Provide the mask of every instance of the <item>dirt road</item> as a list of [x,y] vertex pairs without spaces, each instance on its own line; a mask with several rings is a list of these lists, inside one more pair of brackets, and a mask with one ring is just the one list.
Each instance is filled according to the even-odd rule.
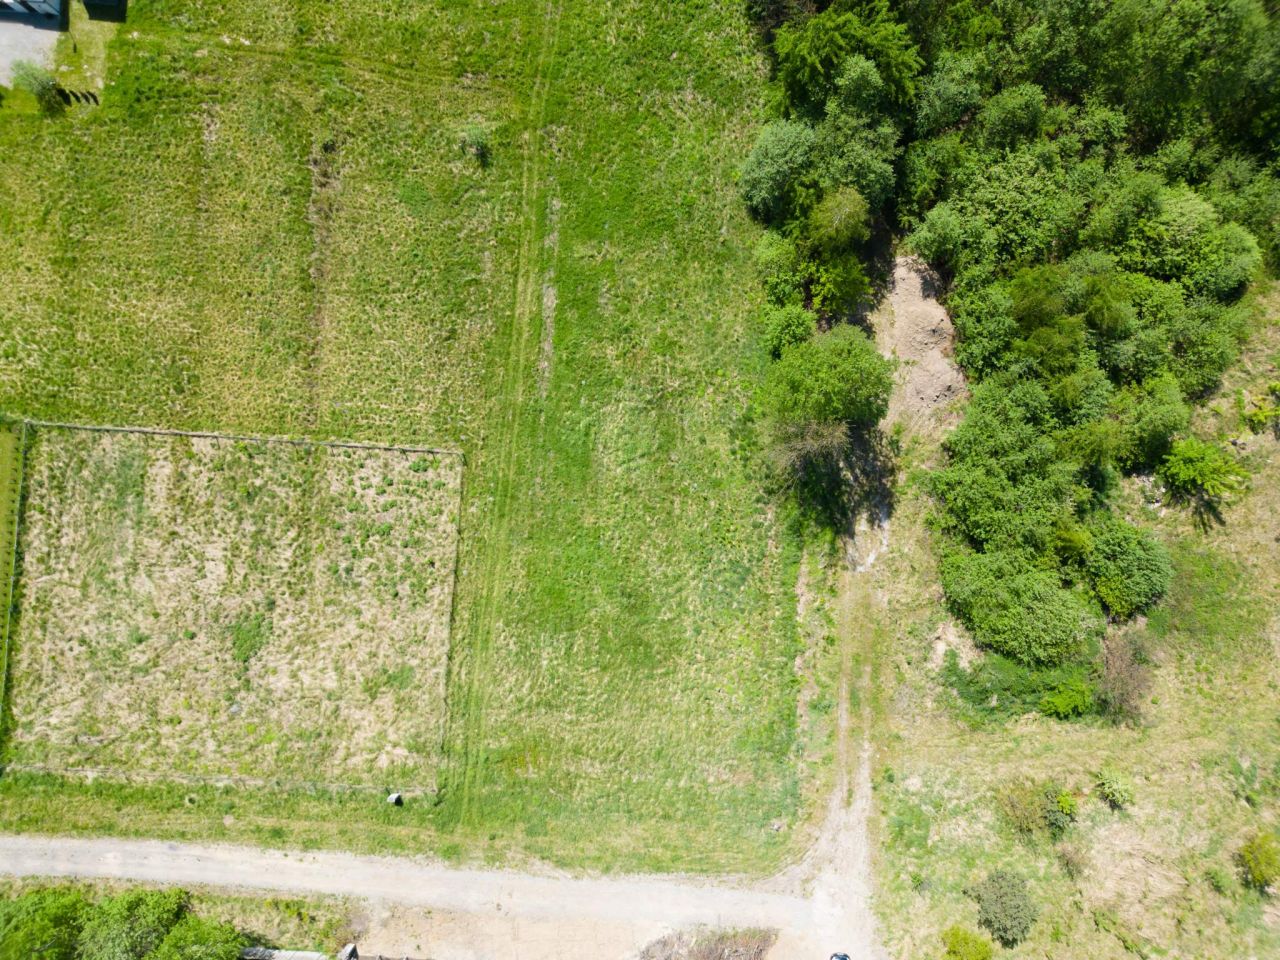
[[101,838],[0,836],[0,874],[128,880],[159,884],[364,898],[376,903],[423,907],[460,913],[502,915],[505,919],[590,921],[635,928],[642,942],[665,930],[700,925],[723,927],[774,927],[806,940],[814,927],[814,902],[798,897],[646,877],[595,879],[454,868],[422,860],[358,856],[334,853],[289,853],[249,848]]

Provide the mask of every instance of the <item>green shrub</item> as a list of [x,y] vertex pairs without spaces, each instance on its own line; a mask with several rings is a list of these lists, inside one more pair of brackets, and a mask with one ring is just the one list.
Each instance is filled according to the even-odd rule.
[[1046,104],[1043,90],[1035,84],[1026,83],[1005,90],[987,100],[979,114],[978,121],[984,143],[988,146],[1000,149],[1008,149],[1039,134],[1045,113]]
[[1034,840],[1047,838],[1055,841],[1061,839],[1076,818],[1077,806],[1073,795],[1052,781],[1039,782],[1021,781],[1004,786],[997,794],[997,804],[1001,812],[1016,832],[1026,839]]
[[[987,654],[966,671],[961,668],[953,650],[948,652],[942,672],[943,679],[965,703],[982,715],[997,718],[1020,716],[1040,709],[1046,698],[1067,687],[1089,684],[1088,670],[1082,663],[1049,668],[1029,668],[998,654]],[[1090,702],[1096,702],[1096,697],[1089,696]]]
[[1218,446],[1195,438],[1187,438],[1175,442],[1159,468],[1160,477],[1174,494],[1181,497],[1197,497],[1215,501],[1240,490],[1247,475],[1246,471]]
[[1118,458],[1121,465],[1130,468],[1154,465],[1168,453],[1174,435],[1186,429],[1190,422],[1191,411],[1184,398],[1177,380],[1170,373],[1163,373],[1138,386],[1132,386],[1118,393],[1113,402],[1113,414],[1121,425],[1123,442]]
[[794,187],[809,169],[816,140],[815,132],[807,125],[796,121],[782,120],[765,125],[741,171],[739,184],[742,195],[750,211],[762,220],[771,221],[783,218],[788,212],[794,198]]
[[1169,368],[1176,378],[1184,394],[1190,397],[1203,396],[1218,384],[1222,374],[1236,358],[1243,331],[1244,313],[1237,308],[1229,308],[1201,301],[1192,304],[1171,318],[1158,333],[1166,339]]
[[488,131],[479,124],[469,124],[463,129],[460,139],[460,146],[463,153],[474,158],[482,168],[487,168],[491,160],[491,149]]
[[109,897],[97,903],[88,915],[79,939],[79,960],[141,960],[159,945],[186,911],[187,897],[185,891],[154,891],[140,890]]
[[865,302],[870,292],[870,283],[859,261],[854,256],[843,256],[816,264],[812,268],[812,278],[809,290],[813,309],[824,317],[844,317],[856,312]]
[[1280,844],[1273,833],[1260,832],[1251,838],[1241,847],[1238,856],[1244,882],[1253,889],[1263,891],[1280,881]]
[[907,237],[907,246],[944,274],[955,274],[976,260],[987,259],[993,240],[981,220],[969,217],[957,205],[945,200],[930,209],[921,224]]
[[147,956],[146,960],[238,960],[241,950],[250,944],[247,939],[227,923],[187,915],[176,923],[157,947]]
[[977,901],[979,912],[978,923],[1005,947],[1012,947],[1024,939],[1035,922],[1037,911],[1030,898],[1024,879],[1006,871],[998,870],[992,872],[980,883],[969,889],[969,894]]
[[908,30],[895,19],[886,0],[872,0],[860,6],[860,15],[834,7],[810,17],[785,24],[777,33],[774,43],[777,76],[781,84],[784,109],[793,112],[814,114],[825,104],[832,91],[835,80],[849,57],[860,54],[871,61],[884,81],[890,98],[897,103],[906,103],[915,92],[915,80],[922,63]]
[[813,313],[796,303],[785,306],[769,306],[765,308],[763,316],[763,340],[770,354],[774,359],[779,358],[786,349],[811,339],[816,333],[816,319]]
[[1101,600],[1116,618],[1126,619],[1163,596],[1172,582],[1173,570],[1168,551],[1149,534],[1121,521],[1103,515],[1092,524],[1093,548],[1087,559],[1086,568],[1095,591]]
[[932,136],[959,123],[965,116],[979,105],[981,98],[981,86],[978,79],[978,63],[973,57],[948,53],[939,58],[930,74],[922,80],[916,103],[915,123],[917,135],[922,138]]
[[953,183],[964,181],[977,161],[976,153],[957,131],[927,140],[915,141],[906,148],[903,166],[903,184],[898,196],[897,212],[904,226],[913,229],[919,225],[930,208],[947,197]]
[[56,116],[65,112],[65,105],[58,91],[58,85],[54,76],[50,71],[28,61],[17,61],[12,68],[12,82],[14,87],[24,90],[33,95],[42,113],[49,116]]
[[758,242],[754,252],[756,270],[770,302],[777,305],[799,304],[803,300],[807,279],[805,263],[793,241],[774,231],[767,231]]
[[1076,676],[1066,680],[1044,695],[1037,705],[1040,712],[1055,719],[1068,720],[1091,714],[1096,710],[1094,688],[1084,677]]
[[1113,767],[1104,767],[1096,773],[1095,787],[1100,797],[1113,809],[1118,810],[1126,808],[1134,802],[1135,796],[1135,789],[1132,781],[1122,773]]
[[827,194],[814,207],[809,214],[807,234],[810,243],[823,255],[829,257],[845,252],[851,247],[865,241],[869,236],[868,213],[867,203],[854,187],[842,187]]
[[13,900],[0,902],[0,960],[76,960],[77,941],[90,905],[78,891],[47,889],[30,891]]
[[1214,865],[1205,870],[1205,879],[1213,890],[1220,895],[1229,895],[1235,886],[1235,879],[1230,871],[1218,865]]
[[871,210],[879,210],[892,196],[896,183],[895,161],[898,154],[899,131],[893,123],[885,119],[878,104],[884,98],[884,86],[874,66],[863,57],[853,56],[846,61],[825,107],[825,116],[816,129],[815,170],[821,183],[828,188],[851,187],[857,190]]
[[878,353],[865,333],[851,326],[840,326],[785,351],[778,363],[770,367],[763,389],[764,406],[777,421],[788,424],[847,423],[862,427],[874,425],[884,416],[892,383],[892,364]]
[[944,960],[991,960],[993,953],[993,946],[987,938],[960,926],[953,926],[942,932],[942,941],[945,951]]
[[1261,251],[1253,235],[1237,224],[1222,224],[1214,206],[1188,187],[1164,189],[1159,195],[1157,212],[1135,226],[1121,252],[1122,265],[1160,279],[1178,281],[1194,293],[1219,299],[1232,298],[1256,271],[1261,262]]
[[942,560],[942,582],[951,609],[971,631],[977,644],[1027,665],[1056,665],[1084,651],[1089,641],[1099,636],[1103,625],[1100,616],[1078,593],[1063,588],[1057,576],[1016,553],[953,551]]

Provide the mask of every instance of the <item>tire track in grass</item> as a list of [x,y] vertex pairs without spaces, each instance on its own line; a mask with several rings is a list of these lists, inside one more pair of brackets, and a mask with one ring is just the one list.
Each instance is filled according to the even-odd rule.
[[498,598],[511,561],[511,536],[517,518],[523,511],[515,491],[521,456],[522,424],[526,418],[525,397],[536,378],[542,314],[542,232],[544,212],[544,128],[550,84],[550,69],[556,55],[563,3],[548,3],[534,74],[521,177],[520,230],[513,315],[497,393],[499,414],[484,451],[471,468],[489,476],[490,512],[482,529],[475,532],[471,550],[479,553],[476,569],[467,573],[473,585],[468,591],[465,627],[454,640],[455,662],[451,662],[448,688],[450,732],[446,734],[446,746],[455,758],[446,790],[457,824],[477,823],[475,800],[484,774],[488,665],[496,619]]

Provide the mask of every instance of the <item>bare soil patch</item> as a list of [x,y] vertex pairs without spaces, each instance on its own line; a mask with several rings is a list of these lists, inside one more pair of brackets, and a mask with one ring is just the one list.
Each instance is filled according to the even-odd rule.
[[882,352],[899,360],[900,365],[885,424],[891,429],[899,424],[916,438],[940,438],[941,434],[958,422],[958,409],[966,391],[964,377],[952,358],[955,331],[947,312],[938,300],[938,280],[929,267],[916,257],[900,257],[895,260],[892,278],[886,298],[873,318],[877,342]]
[[461,466],[458,458],[433,453],[38,427],[28,454],[18,618],[13,630],[11,763],[69,772],[86,770],[157,777],[238,778],[433,788],[440,759]]

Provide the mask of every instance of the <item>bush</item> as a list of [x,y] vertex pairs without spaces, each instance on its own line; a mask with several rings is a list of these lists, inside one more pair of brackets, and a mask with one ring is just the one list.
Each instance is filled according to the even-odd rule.
[[1175,442],[1159,468],[1159,474],[1166,485],[1176,496],[1216,501],[1241,489],[1247,474],[1229,455],[1216,445],[1192,437]]
[[1280,881],[1280,846],[1274,834],[1261,832],[1251,838],[1241,847],[1238,856],[1244,882],[1253,889],[1263,891]]
[[816,332],[816,319],[812,312],[799,305],[793,304],[785,306],[770,306],[765,308],[763,319],[763,338],[770,355],[777,360],[787,348],[804,342],[812,338]]
[[1149,380],[1140,386],[1130,387],[1118,393],[1113,404],[1113,414],[1121,424],[1123,443],[1118,459],[1122,467],[1135,468],[1153,465],[1167,454],[1175,434],[1186,429],[1190,422],[1191,411],[1185,401],[1177,380],[1170,374],[1164,373]]
[[794,425],[847,423],[861,427],[872,426],[884,416],[892,383],[892,364],[878,353],[869,339],[862,331],[850,326],[841,326],[785,351],[779,361],[770,368],[763,390],[764,406],[778,423]]
[[1046,104],[1043,90],[1035,84],[1025,83],[1005,90],[987,100],[979,113],[978,122],[981,129],[983,142],[989,147],[1000,149],[1010,149],[1022,141],[1038,135],[1044,118]]
[[872,210],[879,210],[892,196],[896,182],[894,163],[898,154],[899,133],[894,124],[884,119],[877,102],[883,98],[883,84],[873,65],[862,57],[850,57],[836,81],[834,92],[826,104],[825,117],[817,129],[815,169],[821,182],[828,187],[854,187]]
[[777,76],[781,84],[784,108],[790,112],[813,114],[826,103],[840,70],[851,55],[860,54],[871,61],[884,81],[890,98],[899,103],[906,103],[915,92],[915,80],[922,62],[906,28],[893,17],[886,0],[872,0],[862,5],[859,15],[833,7],[814,16],[786,24],[777,33],[774,45]]
[[740,189],[745,202],[753,214],[767,222],[783,218],[791,205],[795,185],[809,169],[816,140],[815,132],[808,126],[796,121],[783,120],[769,123],[762,129],[752,150],[740,173]]
[[916,104],[915,126],[918,138],[931,137],[944,130],[957,124],[981,102],[981,91],[976,60],[972,57],[952,55],[948,53],[939,58],[931,74],[922,81]]
[[1126,619],[1163,596],[1172,582],[1173,568],[1167,550],[1150,535],[1130,525],[1104,515],[1105,519],[1098,519],[1092,526],[1093,548],[1086,562],[1086,569],[1098,597],[1117,618]]
[[943,932],[942,940],[945,951],[944,960],[991,960],[993,953],[993,946],[987,938],[960,926],[952,926]]
[[1009,657],[1025,665],[1056,665],[1082,652],[1102,630],[1102,619],[1079,594],[1063,588],[1056,574],[1034,565],[1023,555],[1005,552],[983,553],[956,551],[943,558],[942,581],[949,605],[960,620],[970,628],[978,645]]
[[1079,844],[1069,843],[1062,843],[1057,846],[1056,851],[1064,871],[1071,879],[1078,879],[1088,871],[1091,862],[1087,849]]
[[947,197],[954,182],[965,180],[969,170],[976,161],[975,151],[967,144],[959,133],[954,132],[931,139],[915,141],[907,147],[903,167],[903,186],[898,198],[898,214],[904,226],[914,228],[919,225],[930,208]]
[[1043,696],[1038,705],[1039,711],[1047,716],[1062,720],[1073,719],[1093,713],[1095,708],[1094,688],[1082,677],[1077,676],[1068,679]]
[[1193,304],[1173,316],[1159,333],[1165,338],[1169,366],[1184,394],[1191,397],[1203,396],[1218,384],[1222,374],[1236,357],[1242,334],[1244,315],[1239,309],[1202,302]]
[[1213,205],[1188,187],[1164,189],[1159,195],[1157,213],[1138,223],[1121,252],[1121,264],[1160,279],[1179,281],[1193,293],[1220,299],[1233,297],[1257,269],[1261,261],[1261,251],[1255,238],[1247,230],[1233,223],[1223,225]]
[[148,954],[146,960],[238,960],[241,950],[249,945],[248,940],[229,924],[188,915],[179,920],[155,950]]
[[56,80],[51,72],[37,65],[27,61],[18,61],[12,67],[12,82],[14,87],[28,92],[34,96],[42,113],[51,116],[57,116],[64,112],[65,104],[59,94]]
[[1081,664],[1070,664],[1060,667],[1038,669],[1026,667],[1006,657],[994,653],[984,656],[967,671],[961,668],[953,650],[949,651],[942,672],[943,679],[962,700],[982,715],[1001,718],[1024,715],[1041,709],[1046,698],[1074,684],[1089,686],[1088,668]]
[[997,806],[1010,824],[1023,838],[1033,840],[1046,838],[1060,840],[1075,820],[1077,809],[1074,796],[1059,785],[1051,781],[1039,782],[1022,781],[1006,786],[997,793]]
[[185,912],[187,897],[184,891],[135,891],[104,899],[94,906],[87,918],[79,939],[79,960],[142,960],[161,943]]
[[799,304],[804,297],[807,275],[804,262],[794,242],[774,231],[767,231],[758,242],[754,252],[756,270],[770,302],[777,305]]
[[488,132],[481,126],[477,124],[470,124],[464,128],[460,140],[460,146],[463,153],[474,158],[482,168],[488,167],[491,159],[491,150]]
[[1012,947],[1025,938],[1035,921],[1038,912],[1030,898],[1024,879],[1006,871],[998,870],[989,874],[985,880],[970,889],[969,894],[977,901],[979,910],[979,924],[1004,946]]
[[861,194],[854,187],[843,187],[827,193],[810,213],[807,228],[808,241],[823,255],[830,257],[844,252],[854,245],[864,242],[869,237],[868,206]]
[[1124,809],[1134,803],[1135,791],[1132,781],[1118,770],[1112,767],[1103,767],[1096,775],[1095,787],[1100,797],[1114,810]]
[[863,305],[870,291],[870,283],[859,261],[853,256],[843,256],[819,263],[812,267],[812,278],[809,290],[813,309],[825,317],[844,317],[854,313]]
[[38,956],[39,960],[76,960],[77,943],[89,904],[79,892],[49,889],[31,891],[11,901],[0,901],[0,960],[30,960]]
[[1102,705],[1109,714],[1118,719],[1132,721],[1141,717],[1141,710],[1151,686],[1151,670],[1143,654],[1132,638],[1121,636],[1107,638],[1103,652],[1102,674],[1098,688],[1098,697]]

